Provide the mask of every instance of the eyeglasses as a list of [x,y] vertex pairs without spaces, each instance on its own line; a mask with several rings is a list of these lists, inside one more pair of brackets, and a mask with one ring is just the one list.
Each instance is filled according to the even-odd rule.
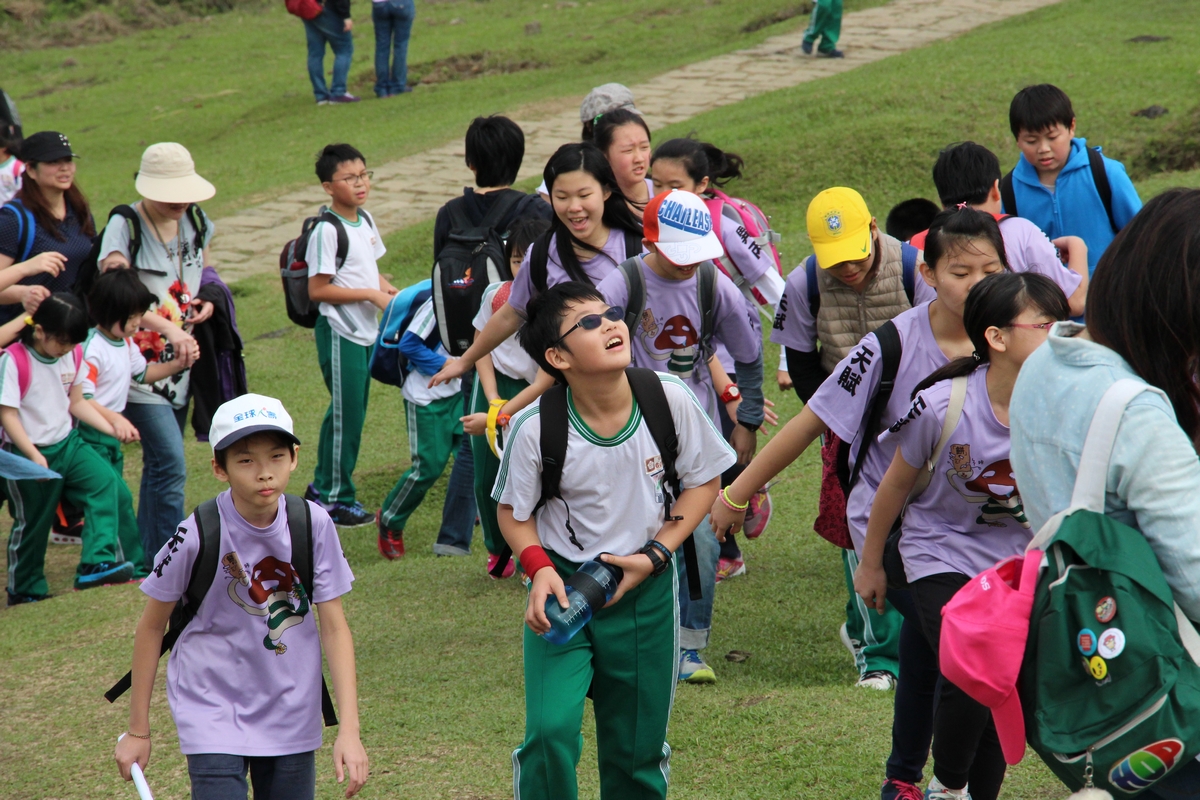
[[550,346],[556,346],[560,343],[571,333],[577,329],[592,330],[599,328],[603,320],[608,320],[612,322],[617,322],[623,320],[625,312],[622,306],[612,306],[600,314],[590,314],[581,318],[569,329],[554,341]]
[[349,185],[358,185],[361,183],[369,183],[373,176],[373,171],[367,171],[357,175],[353,175],[341,178],[334,179],[334,182],[344,182]]
[[1040,330],[1049,330],[1056,322],[1032,323],[1016,323],[1014,322],[1004,327],[1021,328]]

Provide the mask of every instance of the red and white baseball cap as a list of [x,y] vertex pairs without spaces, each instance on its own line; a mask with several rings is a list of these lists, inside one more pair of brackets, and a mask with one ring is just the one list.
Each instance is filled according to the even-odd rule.
[[720,257],[724,252],[723,245],[713,230],[711,214],[702,199],[697,194],[673,189],[659,194],[650,200],[643,213],[644,237],[655,244],[659,252],[673,264],[687,266]]

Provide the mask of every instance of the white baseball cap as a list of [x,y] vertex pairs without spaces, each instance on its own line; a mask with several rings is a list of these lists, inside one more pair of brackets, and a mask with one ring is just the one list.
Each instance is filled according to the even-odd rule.
[[196,173],[194,162],[188,150],[178,143],[158,143],[149,146],[144,152],[135,182],[135,188],[141,196],[149,200],[165,203],[199,203],[215,196],[215,187],[208,181]]
[[657,195],[650,200],[643,213],[644,233],[645,238],[656,245],[659,252],[673,264],[686,266],[721,257],[725,249],[713,230],[711,214],[702,199],[694,193],[673,189]]
[[216,410],[210,427],[209,440],[214,451],[223,449],[252,434],[268,431],[283,433],[295,444],[300,444],[300,440],[294,435],[292,419],[279,400],[258,394],[249,393],[225,402]]

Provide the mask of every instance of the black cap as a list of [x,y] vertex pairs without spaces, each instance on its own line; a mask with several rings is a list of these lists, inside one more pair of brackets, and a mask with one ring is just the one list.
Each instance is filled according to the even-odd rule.
[[27,163],[45,163],[57,161],[66,158],[79,158],[72,150],[66,135],[52,131],[41,131],[24,138],[20,148],[20,159]]

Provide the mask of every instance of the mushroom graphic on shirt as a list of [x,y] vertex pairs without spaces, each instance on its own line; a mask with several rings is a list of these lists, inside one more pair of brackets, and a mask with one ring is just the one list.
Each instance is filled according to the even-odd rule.
[[1030,529],[1031,525],[1025,513],[1009,458],[987,464],[974,478],[964,481],[962,488],[958,487],[954,477],[965,479],[970,473],[963,475],[962,471],[950,470],[948,474],[951,483],[969,503],[982,503],[976,523],[996,527],[1003,527],[1008,519],[1013,519],[1022,527]]
[[[228,585],[228,594],[235,603],[252,616],[267,617],[268,632],[263,641],[263,646],[280,656],[288,650],[281,640],[284,631],[303,622],[310,608],[308,595],[294,567],[289,563],[269,556],[259,561],[252,570],[245,570],[236,552],[230,552],[222,558],[223,569],[233,578]],[[239,585],[248,587],[248,602],[242,598],[237,590]]]
[[655,349],[661,352],[667,351],[665,355],[657,355],[651,351],[650,355],[658,360],[668,359],[668,371],[682,379],[690,378],[694,370],[699,336],[691,320],[684,315],[677,315],[666,320],[653,343]]

